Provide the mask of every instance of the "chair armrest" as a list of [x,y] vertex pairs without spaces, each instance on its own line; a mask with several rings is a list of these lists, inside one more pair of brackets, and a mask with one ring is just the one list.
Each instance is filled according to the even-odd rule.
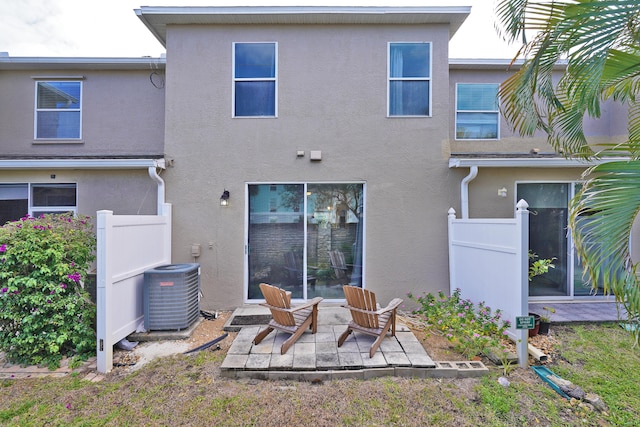
[[401,305],[403,301],[403,300],[399,298],[395,298],[384,308],[378,310],[375,312],[379,315],[389,311],[397,309],[397,307]]
[[403,300],[399,298],[395,298],[384,308],[375,310],[377,311],[370,310],[366,310],[356,307],[351,306],[347,304],[342,305],[342,307],[359,312],[372,315],[379,315],[384,313],[396,309],[401,303],[402,305]]
[[306,303],[299,306],[297,306],[291,309],[292,313],[293,312],[311,307],[320,303],[323,299],[322,297],[316,297]]

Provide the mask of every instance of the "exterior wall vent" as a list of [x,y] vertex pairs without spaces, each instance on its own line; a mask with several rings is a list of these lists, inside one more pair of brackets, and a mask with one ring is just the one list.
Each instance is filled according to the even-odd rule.
[[144,290],[143,294],[144,310],[144,323],[147,331],[156,330],[177,330],[186,329],[198,319],[200,313],[199,302],[200,278],[199,263],[189,263],[187,264],[171,264],[157,267],[144,272]]

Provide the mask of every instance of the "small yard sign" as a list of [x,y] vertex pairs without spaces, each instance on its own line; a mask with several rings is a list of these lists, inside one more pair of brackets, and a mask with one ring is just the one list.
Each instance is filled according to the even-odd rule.
[[533,316],[516,316],[516,329],[534,329],[535,325]]

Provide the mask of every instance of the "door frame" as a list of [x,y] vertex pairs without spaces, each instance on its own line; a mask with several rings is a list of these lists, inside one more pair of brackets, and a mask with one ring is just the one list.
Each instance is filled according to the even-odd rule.
[[[366,287],[366,212],[367,188],[366,181],[355,180],[333,181],[292,181],[253,181],[245,182],[245,201],[244,228],[243,283],[243,300],[245,304],[258,304],[265,301],[261,299],[249,299],[249,240],[250,218],[250,200],[249,187],[253,185],[304,185],[304,197],[303,210],[305,219],[303,227],[304,237],[303,260],[304,265],[307,266],[307,238],[308,234],[307,207],[307,185],[338,184],[358,184],[362,185],[362,214],[361,219],[362,249],[362,275],[361,279],[362,287]],[[307,301],[307,273],[306,268],[303,277],[303,299],[294,298],[292,301],[298,303]],[[325,298],[324,302],[344,302],[345,298],[337,299],[331,299]]]

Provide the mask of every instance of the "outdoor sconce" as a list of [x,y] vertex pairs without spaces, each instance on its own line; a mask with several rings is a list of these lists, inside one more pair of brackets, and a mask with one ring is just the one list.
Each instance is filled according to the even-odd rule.
[[503,188],[498,189],[498,196],[506,198],[507,196],[507,189],[505,187],[501,187]]
[[222,194],[220,198],[220,206],[229,206],[229,201],[230,195],[229,191],[225,189]]

